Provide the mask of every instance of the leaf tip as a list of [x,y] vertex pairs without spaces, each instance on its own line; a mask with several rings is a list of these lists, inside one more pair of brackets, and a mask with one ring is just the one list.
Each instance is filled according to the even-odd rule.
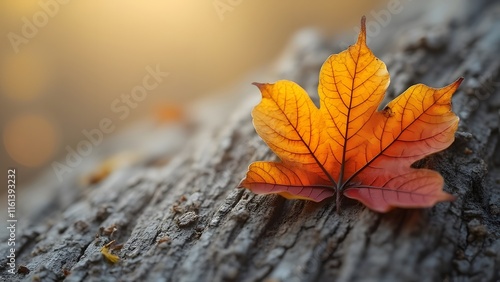
[[460,77],[453,83],[458,87],[463,82],[464,78],[465,77]]
[[251,84],[259,88],[260,89],[266,84],[264,83],[254,82]]
[[454,94],[459,87],[463,81],[464,79],[464,77],[459,77],[459,78],[449,85],[444,87],[445,88],[451,89],[452,93],[452,95]]
[[247,178],[243,178],[235,188],[239,189],[240,188],[246,188],[244,186],[244,182],[246,179]]
[[440,199],[439,197],[439,201],[443,201],[444,203],[444,201],[451,202],[456,200],[457,198],[457,197],[453,195],[443,191],[443,194],[442,192]]
[[364,14],[361,19],[361,29],[365,31],[366,29],[366,17]]
[[358,38],[358,43],[361,43],[366,44],[366,16],[363,15],[361,19],[361,29]]
[[273,85],[274,84],[265,83],[253,82],[252,85],[255,85],[260,91],[263,99],[264,98],[269,98],[271,97],[270,90]]

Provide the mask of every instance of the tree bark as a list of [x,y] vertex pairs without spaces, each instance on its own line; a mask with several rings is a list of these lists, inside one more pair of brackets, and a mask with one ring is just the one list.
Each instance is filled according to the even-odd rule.
[[[387,64],[392,80],[387,97],[392,98],[410,85],[421,82],[435,86],[444,86],[462,75],[466,79],[453,98],[453,108],[461,119],[455,142],[448,149],[418,162],[414,166],[431,168],[441,173],[446,183],[444,189],[458,198],[452,203],[441,203],[427,210],[395,210],[387,214],[374,213],[356,202],[343,199],[340,214],[336,213],[334,200],[328,199],[320,203],[285,199],[278,196],[259,196],[236,187],[252,161],[277,159],[254,132],[249,111],[257,103],[258,93],[256,89],[238,98],[239,105],[225,121],[206,126],[191,137],[191,141],[166,164],[142,162],[115,171],[96,184],[78,190],[73,178],[60,184],[45,182],[50,200],[37,207],[37,212],[23,218],[17,237],[16,262],[30,271],[13,275],[7,272],[8,245],[2,243],[0,263],[2,281],[213,281],[500,281],[500,144],[499,140],[500,104],[500,58],[498,54],[500,43],[500,3],[496,1],[477,1],[462,12],[437,23],[432,22],[430,12],[403,19],[381,31],[384,40],[369,38],[376,46],[374,52]],[[330,40],[303,33],[308,42],[301,41],[284,56],[278,75],[297,81],[311,93],[315,92],[319,67],[329,53],[340,51],[340,47]],[[100,254],[101,247],[112,240],[124,244],[122,249],[112,251],[120,257],[119,263],[110,263]]]

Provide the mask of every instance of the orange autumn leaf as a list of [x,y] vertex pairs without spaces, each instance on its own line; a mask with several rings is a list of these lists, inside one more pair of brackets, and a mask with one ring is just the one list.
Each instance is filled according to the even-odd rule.
[[262,92],[262,100],[252,111],[253,121],[256,131],[281,160],[280,162],[255,162],[250,165],[246,176],[239,185],[259,194],[278,194],[290,199],[304,199],[318,202],[336,195],[338,210],[342,195],[360,201],[373,211],[386,212],[395,207],[412,208],[430,207],[441,201],[450,201],[455,198],[442,190],[444,182],[440,174],[432,170],[411,168],[411,164],[431,154],[445,149],[453,142],[459,119],[451,110],[451,97],[461,83],[462,78],[447,86],[437,89],[421,84],[412,86],[392,101],[382,110],[377,110],[384,96],[390,80],[386,65],[373,54],[366,44],[365,18],[363,16],[360,34],[356,43],[343,52],[330,56],[320,69],[318,92],[320,100],[319,109],[312,101],[304,89],[293,82],[284,80],[271,84],[254,83]]

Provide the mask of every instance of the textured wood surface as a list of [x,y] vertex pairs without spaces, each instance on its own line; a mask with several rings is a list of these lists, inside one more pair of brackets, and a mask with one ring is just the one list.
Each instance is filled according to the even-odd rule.
[[[74,188],[74,178],[61,184],[46,182],[49,199],[37,208],[36,214],[27,215],[17,236],[19,242],[17,262],[29,269],[30,273],[11,275],[6,272],[7,244],[0,245],[0,278],[4,281],[210,281],[355,281],[500,281],[500,144],[499,140],[500,108],[500,3],[496,1],[477,1],[479,8],[467,9],[436,24],[426,20],[425,16],[409,19],[381,33],[393,36],[376,44],[375,52],[388,66],[392,80],[388,96],[393,97],[411,84],[422,82],[435,86],[443,86],[464,75],[465,81],[455,95],[453,109],[462,118],[455,143],[448,149],[415,164],[440,171],[446,182],[445,190],[457,196],[456,202],[439,204],[429,210],[397,210],[384,215],[371,212],[355,201],[343,200],[341,214],[336,214],[334,200],[317,203],[286,200],[277,196],[257,196],[245,190],[235,189],[251,161],[274,160],[274,155],[256,134],[251,123],[250,111],[259,98],[257,89],[240,97],[230,116],[222,122],[215,122],[196,132],[176,155],[166,163],[142,162],[113,171],[110,176],[98,183],[81,189]],[[297,81],[311,92],[315,91],[319,66],[330,52],[341,50],[332,41],[304,31],[282,60],[277,77],[284,75]],[[112,240],[125,245],[115,252],[121,259],[117,264],[108,263],[100,252],[101,247]]]

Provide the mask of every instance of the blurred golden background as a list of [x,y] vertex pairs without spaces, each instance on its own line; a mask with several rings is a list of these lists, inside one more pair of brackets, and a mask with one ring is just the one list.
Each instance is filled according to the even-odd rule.
[[353,32],[353,27],[358,26],[361,16],[389,2],[380,0],[346,1],[268,1],[264,0],[156,1],[135,1],[113,0],[104,1],[8,0],[0,3],[0,28],[3,35],[0,53],[0,111],[2,143],[2,172],[9,167],[17,168],[21,183],[26,183],[55,160],[65,155],[65,146],[73,146],[83,139],[82,130],[98,128],[101,120],[114,114],[110,108],[114,101],[143,83],[143,79],[148,73],[147,67],[159,66],[160,70],[169,74],[123,121],[115,124],[119,130],[133,121],[151,114],[155,106],[162,104],[171,105],[184,105],[209,94],[257,69],[273,63],[294,33],[303,27],[317,27],[327,36],[342,31]]

